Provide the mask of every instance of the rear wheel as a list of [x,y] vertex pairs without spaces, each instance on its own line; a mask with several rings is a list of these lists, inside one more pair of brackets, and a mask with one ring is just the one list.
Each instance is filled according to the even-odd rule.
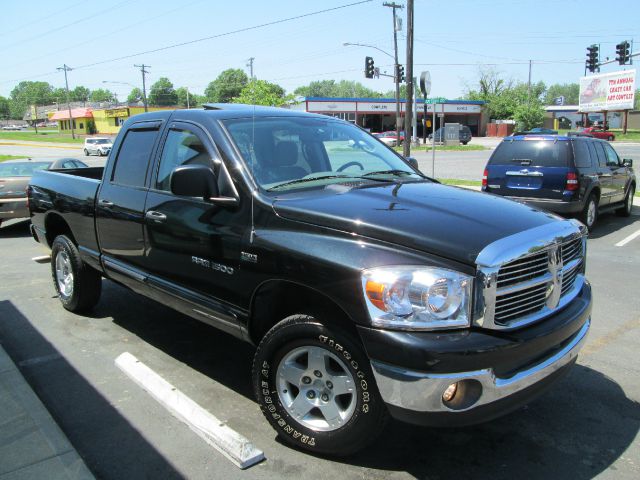
[[89,156],[89,152],[85,147],[84,152],[85,156]]
[[75,245],[66,235],[57,236],[52,244],[51,265],[52,275],[57,293],[64,308],[73,312],[82,312],[90,310],[96,305],[100,298],[102,281],[100,273],[83,262]]
[[285,319],[273,327],[261,341],[254,358],[253,371],[254,393],[263,413],[283,441],[289,445],[322,454],[341,456],[349,455],[363,448],[377,437],[387,420],[387,410],[378,392],[369,361],[359,343],[342,329],[319,322],[316,318],[306,315],[295,315]]
[[598,200],[597,196],[591,193],[588,198],[584,208],[581,214],[580,219],[585,225],[591,231],[597,219],[598,213]]
[[633,201],[635,193],[635,189],[634,185],[631,185],[624,202],[624,206],[617,210],[616,211],[617,214],[624,217],[630,217],[633,205]]
[[607,140],[611,142],[612,141],[614,140],[614,137],[610,135],[610,136],[607,137]]

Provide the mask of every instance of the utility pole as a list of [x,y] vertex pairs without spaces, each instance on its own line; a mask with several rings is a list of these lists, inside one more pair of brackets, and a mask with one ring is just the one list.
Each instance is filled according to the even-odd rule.
[[246,66],[249,67],[250,71],[250,78],[252,81],[253,77],[253,64],[255,59],[256,58],[252,57],[248,59],[247,62]]
[[408,141],[409,138],[413,139],[413,132],[412,125],[414,105],[414,87],[413,64],[413,56],[414,8],[414,0],[407,0],[407,35],[406,58],[406,79],[407,95],[405,107],[405,119],[404,123],[405,139],[403,147],[403,154],[406,158],[410,156],[410,151],[411,141]]
[[[395,90],[396,112],[396,145],[399,145],[400,141],[400,123],[401,119],[400,112],[400,89],[399,66],[398,57],[397,34],[397,22],[396,9],[401,8],[402,10],[403,6],[395,3],[396,2],[390,3],[384,2],[383,6],[392,8],[393,12],[394,49],[394,68]],[[406,138],[406,131],[405,136]]]
[[190,105],[189,92],[189,88],[187,85],[186,89],[187,99],[187,109],[190,109]]
[[146,68],[150,68],[150,66],[144,64],[138,65],[137,64],[133,67],[140,68],[142,76],[143,88],[143,100],[145,111],[146,112],[148,112],[148,108],[146,92],[146,80],[145,75],[150,72],[144,69]]
[[65,64],[63,64],[63,67],[58,67],[57,69],[58,71],[63,70],[65,75],[65,81],[66,95],[69,117],[69,122],[73,139],[75,139],[75,134],[70,104],[70,97],[68,83],[67,72],[73,70]]

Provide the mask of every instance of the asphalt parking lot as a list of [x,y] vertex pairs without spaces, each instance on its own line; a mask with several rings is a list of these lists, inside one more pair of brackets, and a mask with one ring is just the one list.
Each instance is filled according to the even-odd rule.
[[[35,263],[30,259],[46,252],[30,238],[27,221],[9,221],[1,227],[0,342],[97,478],[374,478],[512,478],[517,475],[529,478],[638,478],[640,474],[640,364],[637,346],[640,340],[640,297],[637,293],[640,263],[640,237],[618,247],[614,245],[640,229],[640,209],[636,206],[632,217],[625,219],[606,213],[588,243],[588,275],[594,291],[593,327],[577,366],[548,393],[525,408],[485,425],[454,429],[428,429],[392,422],[376,443],[352,458],[328,460],[299,452],[280,444],[251,396],[250,373],[252,347],[105,280],[102,299],[90,318],[65,312],[55,296],[48,264]],[[170,414],[115,366],[114,360],[123,352],[130,352],[233,429],[247,437],[266,454],[266,461],[242,472]]]

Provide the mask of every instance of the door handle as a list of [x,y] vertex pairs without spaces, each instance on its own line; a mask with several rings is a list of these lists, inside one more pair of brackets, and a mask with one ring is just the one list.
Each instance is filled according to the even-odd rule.
[[166,221],[166,215],[160,212],[156,211],[149,211],[145,213],[145,218],[153,221],[159,223]]
[[100,205],[108,208],[113,206],[114,204],[114,203],[110,201],[105,199],[101,199],[99,202]]

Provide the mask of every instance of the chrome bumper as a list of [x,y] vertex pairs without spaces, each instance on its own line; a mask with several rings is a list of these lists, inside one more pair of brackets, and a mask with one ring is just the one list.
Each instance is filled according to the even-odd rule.
[[[497,377],[491,369],[445,374],[432,374],[407,370],[375,361],[371,362],[373,370],[381,396],[387,404],[418,412],[462,412],[503,399],[534,385],[573,361],[585,342],[591,321],[587,320],[571,341],[561,350],[535,365],[508,378]],[[476,399],[470,404],[452,408],[443,401],[443,393],[451,384],[463,381],[469,381],[474,384],[479,384],[481,388]]]

